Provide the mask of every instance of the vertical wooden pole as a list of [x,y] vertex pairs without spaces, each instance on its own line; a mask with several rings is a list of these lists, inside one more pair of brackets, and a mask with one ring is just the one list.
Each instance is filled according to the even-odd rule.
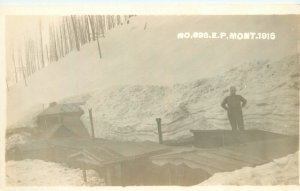
[[158,131],[159,144],[162,144],[163,142],[163,140],[161,128],[161,118],[156,118],[157,125]]
[[23,65],[22,57],[20,57],[20,62],[22,70],[23,78],[25,82],[25,86],[27,87],[27,83],[25,73],[25,67]]
[[95,38],[97,39],[97,43],[100,57],[101,60],[102,57],[101,50],[98,38],[98,36]]
[[93,118],[92,113],[92,109],[89,109],[89,114],[91,126],[92,135],[92,139],[96,138],[95,137],[94,131]]

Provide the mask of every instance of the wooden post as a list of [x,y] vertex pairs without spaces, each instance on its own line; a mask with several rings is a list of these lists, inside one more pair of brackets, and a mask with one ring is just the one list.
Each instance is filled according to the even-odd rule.
[[96,40],[97,38],[97,43],[100,57],[101,60],[102,57],[101,50],[98,38],[98,34],[97,36]]
[[95,137],[94,131],[93,118],[92,113],[92,109],[89,109],[89,114],[91,126],[92,135],[92,139],[96,138]]
[[23,67],[23,63],[22,65],[22,71],[25,84],[26,88],[27,86],[27,79],[26,81],[25,70],[24,72],[25,68]]
[[161,118],[156,118],[157,125],[158,131],[159,144],[162,144],[163,142],[163,140],[161,128]]

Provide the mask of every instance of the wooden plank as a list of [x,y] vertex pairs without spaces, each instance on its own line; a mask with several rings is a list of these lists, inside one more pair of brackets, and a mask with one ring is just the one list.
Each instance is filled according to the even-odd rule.
[[213,149],[210,151],[209,152],[213,153],[221,157],[228,158],[238,161],[250,164],[262,164],[266,162],[266,160],[253,156],[243,153],[243,154],[236,152],[233,151],[229,149],[224,148],[220,148],[218,149]]
[[260,159],[263,160],[269,161],[273,159],[282,157],[295,152],[299,149],[298,146],[299,142],[298,137],[287,137],[285,138],[277,139],[247,143],[242,145],[235,146],[231,146],[227,147],[227,149],[233,151],[231,152],[239,153],[252,156]]
[[152,161],[162,161],[166,163],[175,164],[183,163],[188,165],[193,164],[193,168],[200,168],[210,173],[229,171],[241,168],[247,166],[255,166],[263,164],[268,162],[273,159],[283,157],[294,152],[298,151],[298,137],[294,137],[284,136],[284,138],[279,138],[246,143],[242,144],[210,149],[195,149],[195,150],[176,153],[166,154],[159,156],[152,157]]
[[207,164],[212,164],[210,165],[220,168],[218,169],[222,169],[225,171],[230,171],[236,169],[238,169],[244,166],[253,166],[253,163],[249,163],[242,161],[231,159],[226,157],[222,157],[218,155],[212,153],[206,152],[208,153],[197,153],[198,157],[199,155],[199,160],[201,160],[207,162]]

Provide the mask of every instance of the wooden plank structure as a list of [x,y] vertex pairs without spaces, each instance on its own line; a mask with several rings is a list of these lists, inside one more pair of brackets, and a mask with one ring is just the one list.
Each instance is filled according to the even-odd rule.
[[[236,132],[232,132],[220,130],[210,131],[193,131],[194,135],[194,144],[198,148],[189,149],[186,146],[181,149],[174,149],[171,152],[151,157],[152,162],[162,167],[167,165],[171,166],[186,165],[192,169],[198,169],[199,171],[203,171],[203,176],[190,182],[187,182],[183,185],[193,184],[197,184],[217,172],[227,172],[242,168],[247,166],[252,167],[264,164],[273,160],[274,159],[282,157],[295,152],[299,149],[298,147],[299,141],[298,136],[289,136],[255,130],[251,131]],[[174,184],[183,184],[177,181],[171,183]],[[175,172],[170,176],[177,176]]]
[[[169,146],[151,142],[123,142],[99,139],[89,139],[74,137],[52,139],[48,139],[46,142],[42,141],[34,142],[17,147],[17,153],[20,160],[27,158],[36,158],[69,164],[69,165],[83,170],[83,177],[85,181],[89,181],[88,177],[85,173],[85,170],[90,169],[96,170],[100,176],[105,178],[106,185],[119,185],[123,186],[132,185],[192,185],[197,184],[213,175],[214,173],[231,171],[242,168],[247,166],[252,167],[266,163],[276,158],[282,157],[292,153],[298,150],[298,136],[289,136],[274,134],[266,132],[261,132],[260,140],[257,135],[255,140],[250,134],[258,134],[251,131],[248,136],[243,135],[248,132],[242,132],[241,137],[250,137],[251,139],[243,138],[244,142],[232,142],[220,145],[218,139],[215,147],[211,147],[196,145],[202,142],[195,141],[196,147],[186,146]],[[205,132],[212,134],[214,132]]]
[[[49,145],[55,149],[55,157],[58,162],[64,162],[74,167],[82,168],[83,170],[88,169],[94,169],[104,178],[107,185],[123,185],[121,186],[142,184],[142,180],[139,180],[140,173],[144,171],[139,167],[144,166],[148,166],[151,162],[148,158],[152,156],[158,155],[169,151],[169,147],[151,142],[125,142],[97,139],[80,139],[73,137],[72,138],[62,139],[56,139],[48,140]],[[84,170],[83,175],[84,177]]]

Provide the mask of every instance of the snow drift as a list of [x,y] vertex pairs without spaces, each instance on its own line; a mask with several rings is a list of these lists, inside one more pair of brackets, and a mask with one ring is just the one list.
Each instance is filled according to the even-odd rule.
[[[298,97],[299,85],[298,81],[299,77],[298,66],[298,55],[286,57],[276,62],[253,62],[243,66],[234,68],[222,75],[212,78],[199,80],[191,83],[177,84],[170,86],[121,86],[109,88],[104,91],[99,90],[90,94],[84,107],[87,112],[88,108],[92,108],[93,112],[96,136],[113,139],[126,140],[157,140],[157,131],[155,118],[162,117],[162,126],[164,139],[180,139],[191,135],[189,129],[230,129],[226,113],[220,106],[222,99],[228,95],[228,88],[232,85],[236,86],[239,94],[243,95],[248,100],[248,104],[244,109],[245,129],[260,129],[278,133],[294,135],[298,133],[298,110],[299,106]],[[89,115],[86,111],[82,119],[88,129],[90,129]]]
[[75,169],[67,167],[61,164],[39,160],[31,160],[27,159],[22,161],[10,161],[6,162],[6,182],[7,186],[99,186],[104,185],[104,180],[98,177],[98,174],[93,170],[87,170],[87,177],[88,181],[86,183],[83,181],[82,172],[80,169]]
[[28,142],[30,138],[30,133],[26,133],[22,132],[24,133],[15,133],[12,135],[6,138],[6,150],[9,150],[15,147],[15,146],[24,144]]
[[[260,129],[278,133],[294,135],[298,134],[299,118],[298,120],[299,96],[299,88],[298,55],[284,57],[280,60],[274,62],[268,61],[258,61],[235,67],[221,75],[192,82],[177,84],[170,86],[146,85],[125,85],[113,86],[109,88],[96,90],[91,92],[71,97],[65,98],[60,102],[82,102],[85,113],[82,118],[85,125],[90,131],[90,123],[88,113],[88,109],[92,108],[94,117],[95,133],[97,137],[121,140],[132,140],[136,141],[145,140],[157,141],[157,131],[155,118],[162,118],[162,128],[164,139],[174,139],[176,140],[191,136],[190,129],[230,129],[226,113],[220,106],[222,99],[228,95],[228,88],[232,85],[236,86],[239,94],[243,95],[248,100],[248,104],[244,109],[245,129]],[[33,114],[37,112],[30,112]]]
[[279,159],[276,159],[269,163],[253,168],[249,167],[245,167],[241,169],[231,172],[217,173],[207,180],[198,185],[253,185],[257,186],[262,185],[266,186],[267,185],[299,185],[298,164],[298,160],[299,152],[295,153]]

